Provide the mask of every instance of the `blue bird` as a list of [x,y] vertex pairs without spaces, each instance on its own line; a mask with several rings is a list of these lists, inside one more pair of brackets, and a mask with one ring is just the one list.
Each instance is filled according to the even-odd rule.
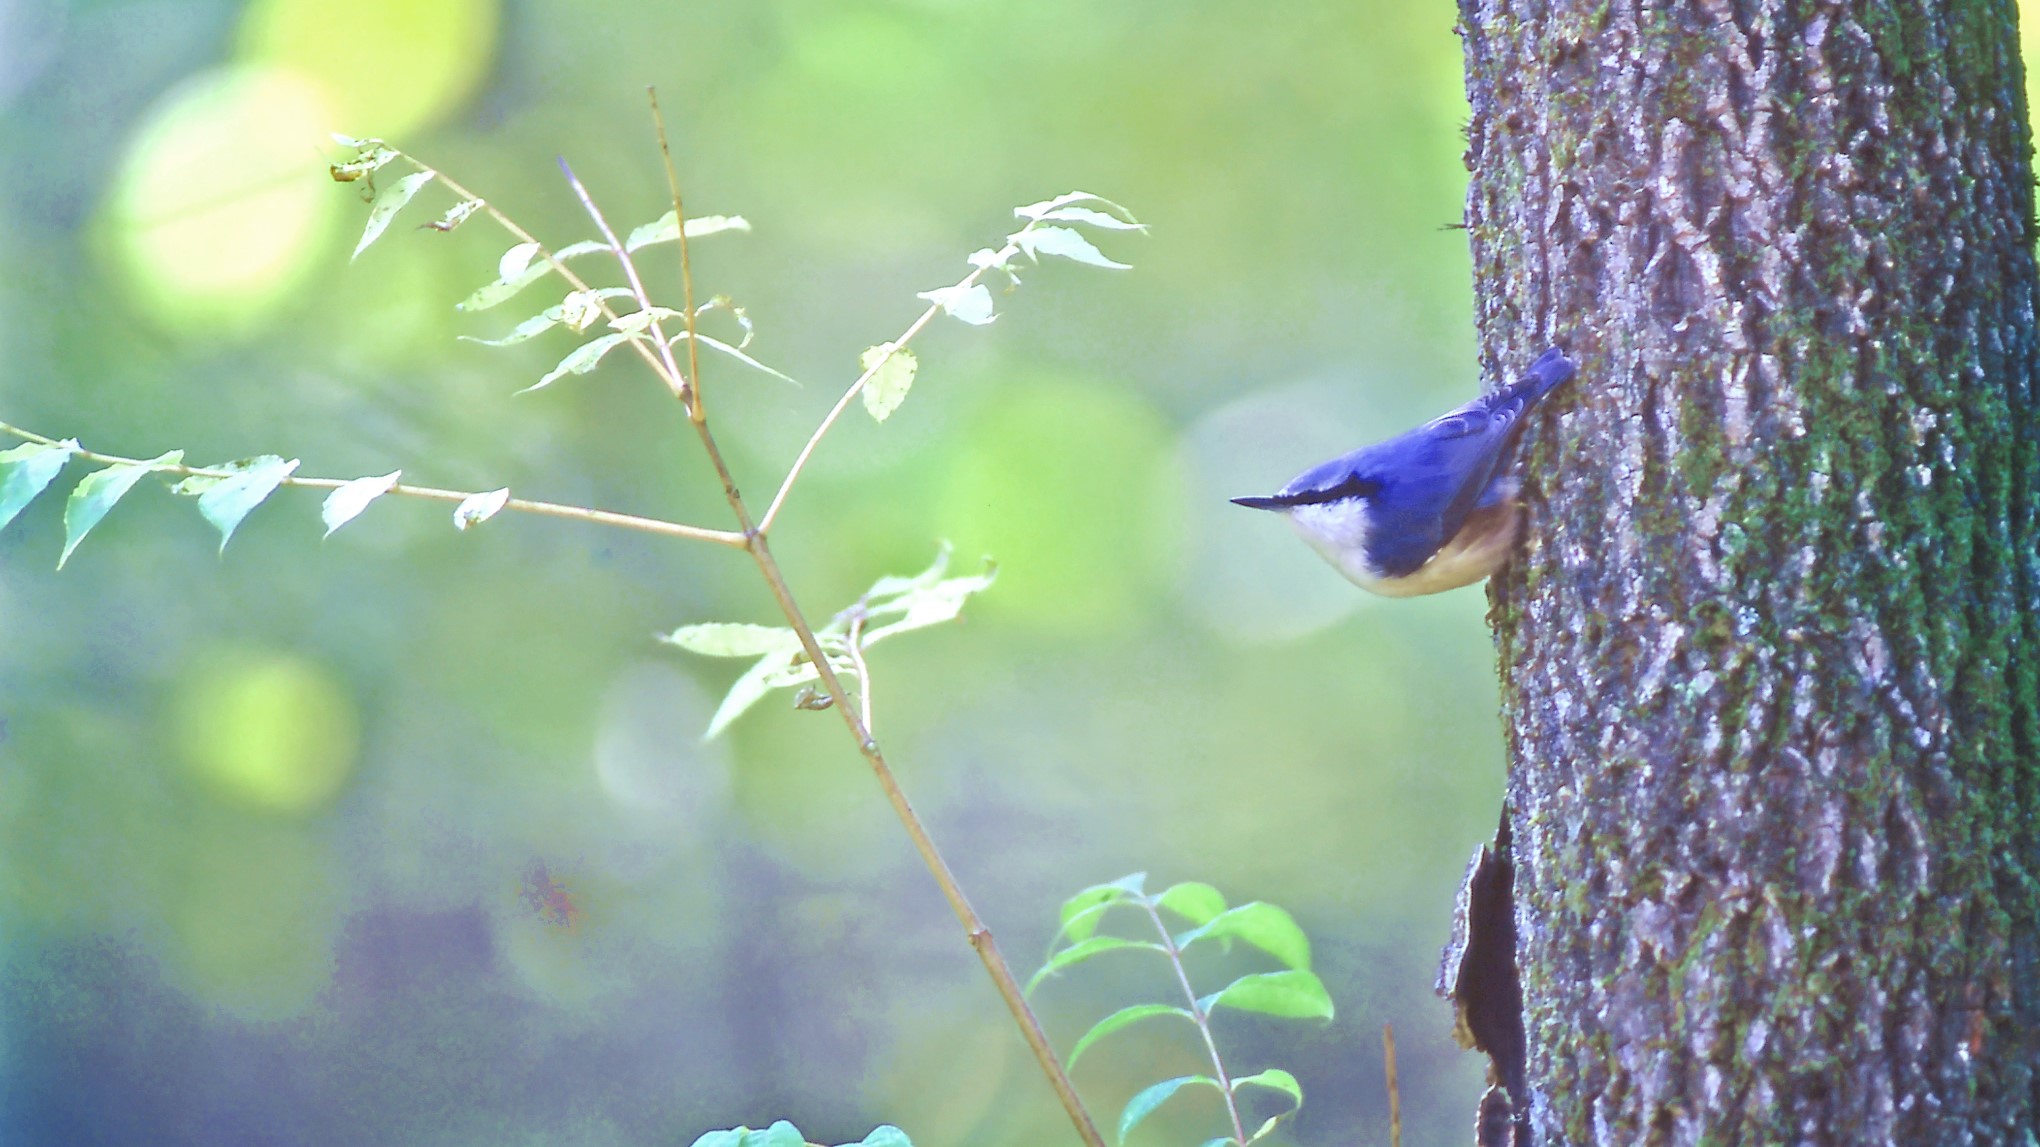
[[1417,596],[1471,584],[1493,573],[1508,557],[1520,534],[1519,484],[1509,471],[1529,411],[1544,395],[1575,376],[1576,364],[1555,347],[1543,353],[1520,380],[1396,438],[1339,457],[1306,470],[1272,496],[1233,498],[1234,504],[1282,513],[1306,542],[1353,583],[1374,593],[1395,597]]

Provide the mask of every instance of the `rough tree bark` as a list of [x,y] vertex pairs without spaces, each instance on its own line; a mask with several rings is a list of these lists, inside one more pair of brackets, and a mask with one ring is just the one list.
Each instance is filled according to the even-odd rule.
[[1464,0],[1461,16],[1471,101],[1469,212],[1481,349],[1494,374],[1521,367],[1548,343],[1569,348],[1583,370],[1534,431],[1526,551],[1492,586],[1509,745],[1514,909],[1527,1051],[1528,1121],[1541,1144],[2032,1143],[2040,1124],[2040,435],[2031,155],[2012,0]]

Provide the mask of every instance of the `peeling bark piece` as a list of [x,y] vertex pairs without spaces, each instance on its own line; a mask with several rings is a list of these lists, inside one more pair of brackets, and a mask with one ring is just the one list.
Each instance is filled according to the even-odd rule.
[[[1503,1143],[1526,1147],[1531,1143],[1528,1115],[1530,1106],[1525,1077],[1526,1058],[1522,992],[1517,963],[1512,833],[1506,808],[1493,843],[1477,850],[1455,905],[1452,937],[1444,951],[1435,990],[1454,1006],[1455,1036],[1462,1047],[1480,1050],[1489,1056],[1492,1087],[1481,1102],[1476,1143]],[[1504,1126],[1514,1124],[1514,1138],[1490,1138],[1496,1110]]]

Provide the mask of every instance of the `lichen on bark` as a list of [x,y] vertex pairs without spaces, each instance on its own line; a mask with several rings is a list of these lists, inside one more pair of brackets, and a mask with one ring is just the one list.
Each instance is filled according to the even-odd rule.
[[1582,362],[1581,378],[1544,418],[1525,472],[1532,510],[1524,553],[1491,587],[1503,679],[1530,1086],[1542,1143],[2023,1143],[2040,1128],[2040,343],[2036,344],[2032,166],[2012,0],[1698,0],[1688,3],[1467,0],[1461,11],[1470,97],[1468,214],[1482,354],[1497,375],[1556,343]]

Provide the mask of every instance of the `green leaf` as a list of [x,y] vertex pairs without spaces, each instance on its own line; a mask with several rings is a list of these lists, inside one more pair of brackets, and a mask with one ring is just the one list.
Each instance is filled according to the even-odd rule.
[[1088,192],[1072,191],[1048,200],[1015,208],[1016,217],[1033,220],[1047,217],[1052,211],[1074,203],[1091,202],[1109,208],[1128,220],[1132,220],[1132,213],[1120,204]]
[[707,623],[681,627],[661,637],[662,641],[701,655],[717,657],[753,657],[800,648],[800,641],[793,629],[742,623]]
[[1329,1020],[1334,1016],[1333,1002],[1319,978],[1309,971],[1288,970],[1242,976],[1227,987],[1198,1001],[1198,1009],[1207,1014],[1221,1007],[1285,1018],[1315,1018]]
[[[221,554],[242,520],[280,486],[301,463],[296,459],[286,461],[274,454],[229,464],[228,468],[237,470],[230,476],[218,479],[198,493],[198,510],[222,533]],[[188,480],[177,487],[182,492],[190,484]]]
[[1271,1068],[1256,1074],[1232,1080],[1232,1088],[1236,1094],[1241,1087],[1256,1086],[1277,1091],[1289,1096],[1298,1108],[1303,1104],[1303,1094],[1299,1083],[1292,1074],[1284,1070]]
[[407,175],[378,189],[362,236],[350,259],[356,258],[382,234],[401,208],[407,204],[417,191],[434,177],[434,171],[424,170]]
[[66,540],[57,566],[60,570],[84,538],[144,475],[182,462],[183,451],[175,450],[141,464],[117,464],[89,474],[74,487],[67,501],[64,513]]
[[1068,898],[1060,908],[1060,935],[1067,935],[1073,942],[1086,939],[1095,933],[1098,921],[1106,908],[1118,903],[1141,900],[1145,873],[1135,873],[1115,881],[1088,887]]
[[741,1147],[805,1147],[805,1138],[794,1125],[785,1120],[778,1120],[763,1130],[748,1132]]
[[[775,688],[771,682],[790,668],[795,649],[765,654],[734,682],[712,717],[703,739],[712,740]],[[805,665],[805,669],[814,674],[813,665]]]
[[909,576],[887,575],[877,580],[866,593],[866,599],[892,598],[937,583],[946,571],[953,553],[953,547],[946,540],[940,543],[937,555],[929,567],[918,574]]
[[863,634],[863,644],[867,648],[894,636],[954,620],[970,597],[990,587],[996,579],[996,567],[989,562],[983,574],[946,579],[911,591],[889,602],[867,607],[867,616],[874,619],[897,614],[899,619],[870,629]]
[[699,1136],[692,1147],[738,1147],[742,1143],[743,1137],[748,1131],[747,1127],[732,1129],[711,1131]]
[[607,353],[632,336],[621,333],[613,333],[603,335],[580,345],[570,352],[549,372],[536,383],[517,392],[522,395],[545,387],[554,381],[568,374],[584,374],[593,370]]
[[356,478],[333,490],[322,504],[321,514],[328,536],[358,515],[374,500],[388,493],[399,481],[401,470],[386,475]]
[[1030,993],[1044,978],[1109,951],[1130,949],[1166,952],[1158,943],[1137,941],[1104,935],[1094,935],[1057,951],[1030,979],[1023,992]]
[[[552,272],[554,266],[548,261],[531,261],[539,252],[539,247],[527,243],[511,248],[499,263],[499,279],[480,288],[456,306],[458,310],[472,312],[491,308],[507,300]],[[562,263],[592,253],[609,251],[607,244],[597,240],[585,240],[568,246],[554,253],[554,258]],[[504,269],[517,266],[515,274],[503,274]]]
[[528,269],[542,248],[542,244],[536,241],[525,241],[517,244],[508,249],[499,260],[499,280],[506,281],[517,279]]
[[917,297],[940,307],[949,315],[972,325],[987,325],[997,318],[989,290],[983,284],[957,285],[918,293]]
[[[801,385],[796,380],[756,359],[737,347],[696,331],[692,337],[701,344],[735,359],[755,369],[797,386]],[[690,336],[684,330],[669,338],[669,346],[684,341]]]
[[917,359],[912,350],[888,342],[866,349],[859,358],[862,369],[872,373],[862,392],[863,405],[876,421],[883,422],[903,401],[911,387],[917,370]]
[[456,528],[463,531],[496,515],[507,503],[510,491],[507,487],[496,490],[474,494],[460,501],[453,514],[453,522]]
[[1101,229],[1147,231],[1147,225],[1088,208],[1067,206],[1045,211],[1033,218],[1039,221],[1063,221],[1084,223]]
[[1161,1082],[1144,1089],[1129,1100],[1122,1112],[1118,1132],[1119,1143],[1123,1143],[1132,1130],[1159,1106],[1184,1086],[1195,1084],[1207,1085],[1215,1089],[1219,1087],[1215,1079],[1201,1075],[1190,1075]]
[[1282,1112],[1265,1120],[1258,1129],[1251,1134],[1246,1142],[1250,1144],[1257,1142],[1269,1134],[1279,1123],[1283,1119],[1294,1112]]
[[629,287],[608,287],[589,292],[571,291],[563,302],[525,320],[504,337],[497,339],[489,339],[466,335],[456,336],[461,340],[494,347],[513,345],[537,336],[565,321],[567,305],[590,294],[602,298],[630,296],[634,293]]
[[1067,1066],[1073,1070],[1080,1056],[1093,1044],[1104,1037],[1146,1018],[1163,1015],[1174,1015],[1195,1023],[1195,1017],[1186,1009],[1169,1005],[1149,1003],[1124,1007],[1102,1019],[1076,1041],[1069,1052]]
[[[625,249],[631,253],[653,244],[676,241],[679,237],[676,212],[669,211],[656,221],[635,227],[625,241]],[[743,216],[710,215],[688,218],[686,225],[686,235],[691,240],[725,231],[751,231],[751,226]]]
[[1229,1136],[1219,1136],[1205,1141],[1200,1147],[1227,1147],[1227,1145],[1235,1144],[1236,1140]]
[[62,469],[79,446],[74,439],[52,444],[27,443],[0,452],[0,529],[4,529],[32,500],[42,492]]
[[900,1128],[892,1125],[879,1125],[857,1144],[846,1144],[841,1147],[912,1147],[910,1139]]
[[1178,949],[1186,949],[1201,941],[1220,938],[1237,938],[1269,954],[1289,968],[1308,971],[1311,961],[1310,943],[1307,936],[1286,910],[1268,903],[1256,901],[1224,912],[1195,929],[1186,932],[1175,938]]
[[1222,894],[1212,885],[1196,882],[1185,882],[1171,886],[1156,898],[1157,905],[1191,921],[1195,925],[1205,924],[1226,910],[1227,904]]
[[1113,269],[1130,269],[1130,265],[1111,260],[1079,232],[1069,228],[1056,226],[1034,226],[1012,235],[1010,240],[1038,261],[1042,255],[1054,255],[1095,266]]

